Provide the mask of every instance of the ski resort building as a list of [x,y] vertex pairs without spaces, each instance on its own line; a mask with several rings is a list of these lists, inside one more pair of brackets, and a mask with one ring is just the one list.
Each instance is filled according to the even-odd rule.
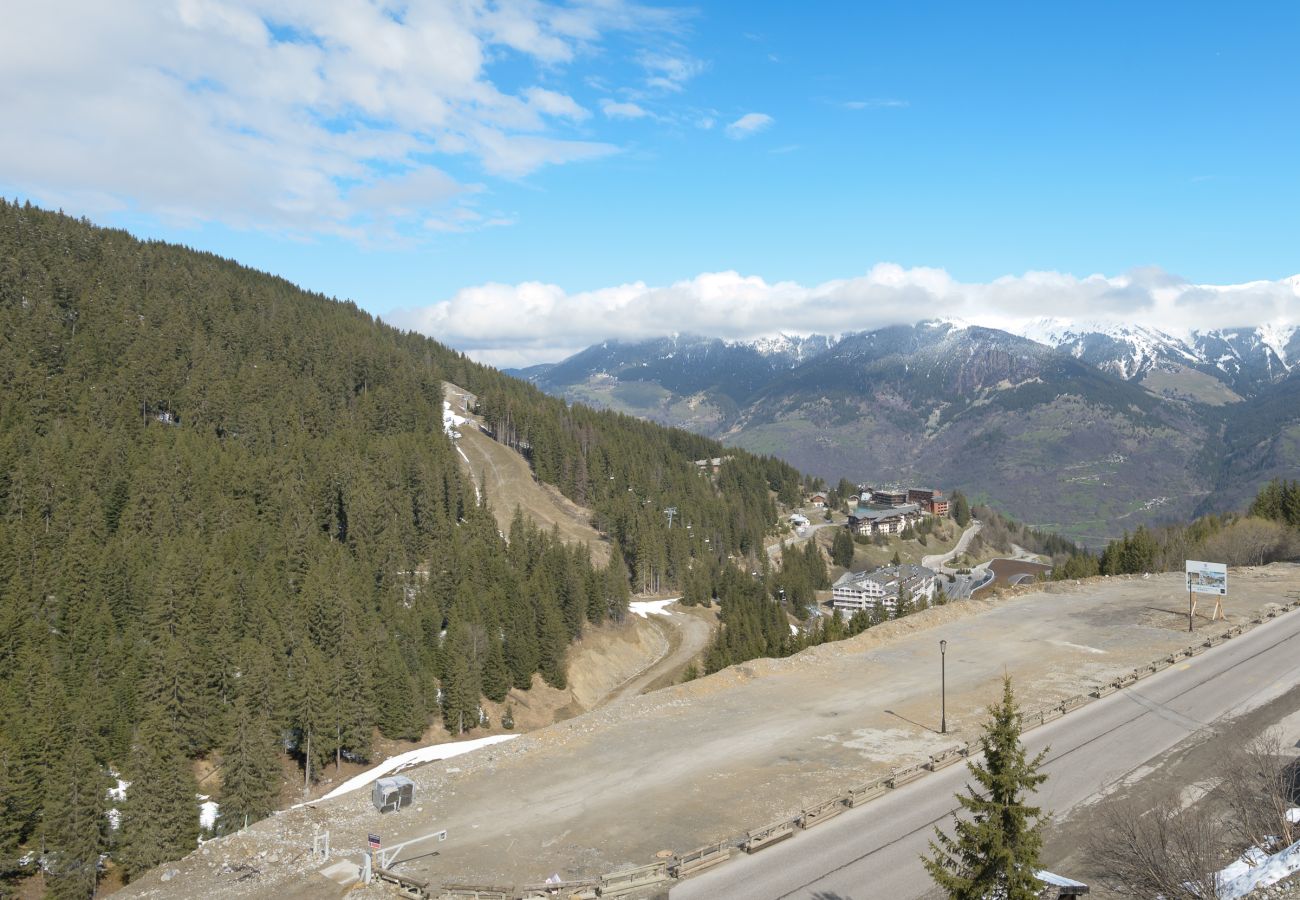
[[935,572],[928,568],[912,564],[883,567],[871,572],[847,573],[835,582],[832,588],[832,606],[848,615],[863,609],[870,610],[880,607],[891,617],[896,610],[901,591],[905,591],[914,599],[924,597],[927,601],[933,596],[935,589]]

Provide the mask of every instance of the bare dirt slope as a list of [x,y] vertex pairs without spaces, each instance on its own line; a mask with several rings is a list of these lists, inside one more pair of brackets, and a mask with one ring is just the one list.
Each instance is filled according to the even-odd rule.
[[[1011,674],[1026,708],[1060,700],[1188,644],[1182,577],[1175,575],[1102,579],[1011,591],[1012,596],[954,603],[874,628],[854,639],[813,649],[790,659],[754,661],[697,681],[615,703],[493,748],[410,771],[420,790],[417,808],[382,819],[362,793],[278,816],[177,865],[178,877],[163,885],[153,873],[127,890],[133,896],[179,897],[218,892],[234,896],[268,896],[311,882],[322,896],[325,883],[309,860],[260,868],[257,876],[236,884],[220,867],[259,860],[258,853],[301,856],[314,824],[331,829],[336,847],[357,857],[368,831],[380,831],[388,842],[445,827],[450,835],[438,852],[400,867],[413,877],[493,883],[535,881],[554,873],[573,878],[646,863],[661,849],[684,851],[761,826],[868,778],[975,736],[1004,671]],[[1300,589],[1300,565],[1234,571],[1226,610],[1236,621]],[[938,734],[938,639],[947,639],[948,736]],[[1199,630],[1219,632],[1225,624],[1200,620]]]
[[572,502],[552,486],[536,481],[527,460],[481,431],[481,421],[465,407],[473,407],[473,395],[448,382],[444,386],[444,397],[457,415],[470,419],[470,423],[458,429],[461,435],[455,442],[463,463],[486,492],[491,507],[503,532],[507,532],[516,506],[521,507],[526,515],[541,528],[558,527],[563,540],[590,546],[595,563],[602,565],[608,560],[609,546],[601,534],[590,526],[591,512]]

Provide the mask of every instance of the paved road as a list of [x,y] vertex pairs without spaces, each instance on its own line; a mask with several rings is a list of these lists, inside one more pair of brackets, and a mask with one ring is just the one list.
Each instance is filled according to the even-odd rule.
[[955,558],[966,550],[973,539],[980,531],[982,524],[974,519],[971,523],[952,550],[946,553],[924,556],[921,562],[922,566],[940,571],[947,562]]
[[[793,536],[784,539],[784,545],[789,548],[795,548],[806,542],[818,531],[825,528],[843,527],[843,522],[823,522],[806,526],[804,533],[800,534],[796,532]],[[770,559],[775,561],[782,546],[782,542],[778,542],[766,547],[766,551]]]
[[[1038,797],[1044,807],[1061,814],[1164,753],[1191,734],[1227,716],[1240,714],[1280,695],[1300,681],[1300,611],[1294,611],[1236,638],[1025,735],[1031,753],[1051,745],[1045,770],[1051,775]],[[930,887],[919,861],[935,824],[946,820],[955,805],[953,795],[967,780],[966,767],[956,764],[759,854],[735,860],[679,885],[671,893],[672,900],[777,900],[781,898],[814,898],[818,900],[865,900],[882,897],[905,900],[922,896]]]

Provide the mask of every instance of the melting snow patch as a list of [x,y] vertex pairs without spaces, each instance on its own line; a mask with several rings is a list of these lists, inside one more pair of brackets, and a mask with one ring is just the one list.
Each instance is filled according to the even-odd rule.
[[[467,741],[449,742],[420,748],[392,757],[375,767],[349,779],[319,800],[329,800],[366,786],[381,776],[423,763],[447,759],[487,746],[518,738],[518,734],[490,736]],[[295,808],[306,804],[297,804]]]
[[676,602],[681,598],[672,598],[667,600],[645,601],[630,601],[628,608],[630,612],[645,619],[650,615],[671,615],[666,607]]
[[1221,871],[1217,878],[1220,888],[1218,896],[1223,900],[1237,900],[1260,888],[1269,886],[1295,873],[1300,871],[1300,840],[1289,847],[1271,856],[1267,856],[1256,847],[1246,853],[1242,859]]
[[204,802],[200,802],[200,825],[203,830],[211,831],[215,826],[219,811],[219,804],[203,795],[199,795],[198,799]]

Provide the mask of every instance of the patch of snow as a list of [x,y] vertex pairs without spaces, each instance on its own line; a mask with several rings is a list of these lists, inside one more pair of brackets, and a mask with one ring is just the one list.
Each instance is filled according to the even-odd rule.
[[1270,350],[1277,358],[1285,370],[1289,370],[1294,364],[1287,359],[1285,348],[1297,330],[1297,326],[1284,326],[1276,324],[1265,324],[1256,329],[1259,342]]
[[680,598],[672,598],[667,600],[645,601],[631,601],[628,606],[628,611],[642,618],[646,618],[650,615],[672,615],[667,608],[670,604],[676,603]]
[[201,829],[211,831],[215,826],[219,811],[219,804],[203,795],[199,795],[198,799],[202,801],[199,807],[199,818]]
[[1285,814],[1286,821],[1295,824],[1300,824],[1300,808],[1290,808]]
[[[131,783],[120,778],[120,773],[110,767],[109,775],[116,780],[116,785],[106,790],[106,799],[115,804],[123,802],[126,798],[126,793]],[[110,823],[110,827],[115,830],[120,827],[121,812],[114,804],[106,810],[106,815]]]
[[1245,856],[1250,858],[1245,871],[1239,871],[1240,861],[1221,871],[1218,876],[1220,900],[1237,900],[1260,888],[1272,885],[1300,871],[1300,840],[1289,847],[1271,856],[1266,856],[1256,848]]
[[[379,777],[427,762],[449,759],[488,746],[518,738],[517,734],[489,736],[473,740],[448,742],[415,749],[390,758],[377,766],[349,779],[324,796],[320,800],[332,799],[367,786]],[[296,808],[307,804],[296,804]]]

